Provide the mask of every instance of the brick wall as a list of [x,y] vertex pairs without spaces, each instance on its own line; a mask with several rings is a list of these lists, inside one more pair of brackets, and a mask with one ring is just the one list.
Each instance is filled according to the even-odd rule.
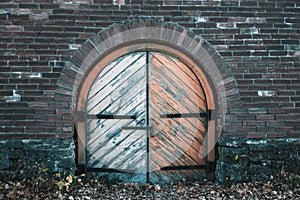
[[299,138],[300,134],[300,33],[300,1],[265,0],[261,1],[241,0],[113,0],[2,0],[0,6],[0,135],[0,139],[37,139],[52,138],[56,139],[71,138],[73,134],[72,119],[72,100],[69,95],[57,93],[57,83],[65,66],[71,57],[86,40],[114,23],[137,19],[151,19],[177,23],[189,29],[200,36],[212,45],[230,67],[238,86],[241,104],[229,105],[230,109],[223,132],[223,137],[262,138]]

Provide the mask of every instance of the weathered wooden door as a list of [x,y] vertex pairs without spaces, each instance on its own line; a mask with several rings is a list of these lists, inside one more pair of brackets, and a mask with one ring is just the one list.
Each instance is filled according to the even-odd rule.
[[204,142],[207,126],[208,114],[205,97],[200,82],[190,68],[178,59],[167,54],[156,52],[135,52],[119,58],[104,68],[95,81],[88,95],[87,110],[87,134],[86,138],[87,160],[87,168],[99,171],[103,175],[129,182],[142,182],[163,183],[184,179],[203,178],[206,174],[206,163]]

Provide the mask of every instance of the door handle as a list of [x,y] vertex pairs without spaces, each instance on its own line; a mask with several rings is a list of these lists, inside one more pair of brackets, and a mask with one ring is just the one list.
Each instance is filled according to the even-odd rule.
[[125,126],[121,128],[123,129],[121,130],[146,130],[150,131],[149,136],[149,137],[153,138],[159,136],[159,134],[152,134],[153,130],[153,127],[152,126],[144,127],[135,127],[129,126]]
[[135,120],[136,118],[136,116],[134,115],[121,115],[105,114],[97,114],[96,117],[98,119],[131,119]]
[[148,126],[147,128],[147,126],[143,127],[127,126],[125,126],[121,128],[123,129],[121,130],[151,130],[154,128],[152,126]]

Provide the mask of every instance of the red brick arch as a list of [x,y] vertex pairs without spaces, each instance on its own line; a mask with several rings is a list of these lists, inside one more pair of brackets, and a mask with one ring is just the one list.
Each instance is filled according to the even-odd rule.
[[211,45],[198,35],[186,28],[175,23],[151,20],[138,20],[115,24],[100,32],[85,42],[72,57],[65,68],[58,82],[57,95],[64,95],[70,98],[64,98],[72,102],[70,109],[71,116],[74,120],[70,123],[70,127],[77,123],[82,111],[84,111],[86,97],[89,89],[96,75],[99,74],[103,67],[117,58],[128,53],[140,50],[147,50],[147,49],[165,52],[179,58],[190,66],[197,75],[202,83],[207,96],[208,108],[214,110],[211,116],[215,119],[213,134],[220,135],[223,128],[228,106],[236,105],[240,104],[239,95],[235,80],[230,69]]

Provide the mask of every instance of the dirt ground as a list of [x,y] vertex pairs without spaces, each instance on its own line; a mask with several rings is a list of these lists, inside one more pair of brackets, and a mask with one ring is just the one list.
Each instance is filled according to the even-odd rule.
[[228,184],[220,185],[209,181],[203,182],[191,182],[183,180],[175,183],[163,185],[121,183],[117,181],[109,181],[97,180],[92,177],[69,175],[66,177],[57,177],[53,179],[44,179],[41,175],[22,181],[0,181],[0,199],[49,199],[80,200],[103,199],[125,199],[129,200],[140,199],[160,199],[164,200],[179,199],[256,199],[300,199],[300,175],[294,174],[282,173],[270,177],[270,181],[260,182],[255,182]]

